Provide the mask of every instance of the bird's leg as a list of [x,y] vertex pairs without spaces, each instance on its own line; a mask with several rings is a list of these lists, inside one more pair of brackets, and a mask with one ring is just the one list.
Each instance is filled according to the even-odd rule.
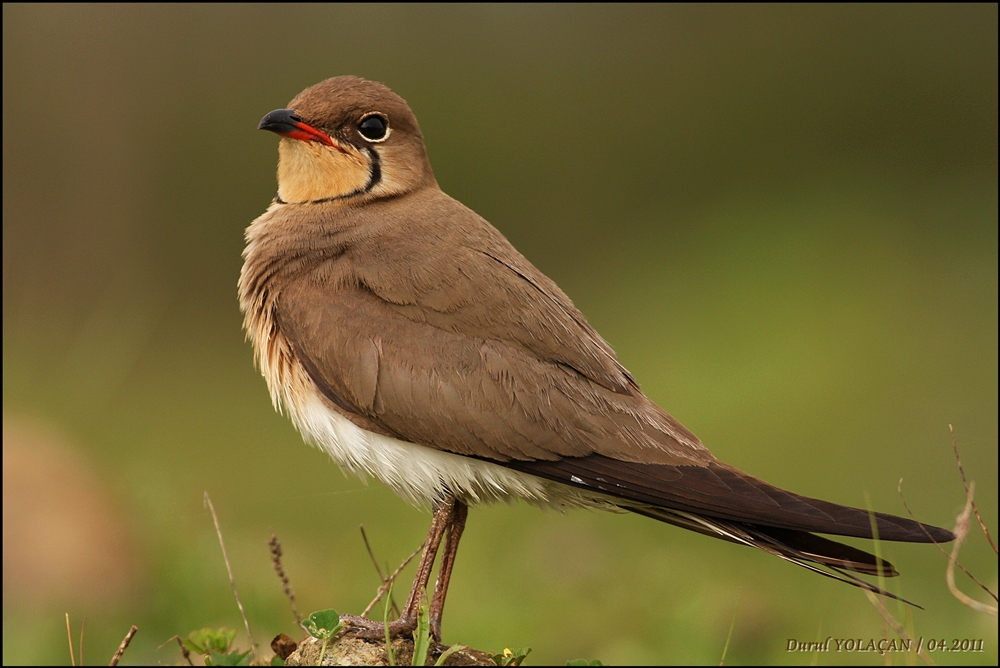
[[455,500],[450,522],[447,528],[447,537],[435,590],[429,613],[431,634],[435,641],[441,642],[441,620],[447,592],[460,539],[465,527],[468,511],[468,506],[460,501]]
[[412,588],[401,615],[400,621],[405,619],[410,623],[404,632],[411,632],[416,628],[418,611],[421,597],[429,582],[436,556],[442,539],[451,522],[457,502],[453,496],[449,495],[435,507],[434,515],[424,551],[415,575]]
[[[422,556],[417,568],[412,587],[399,619],[389,623],[389,637],[397,637],[411,634],[416,627],[421,593],[426,589],[440,544],[446,530],[452,523],[457,504],[466,509],[465,505],[458,502],[449,494],[445,499],[435,505],[434,512],[428,536],[425,542]],[[348,623],[350,632],[358,637],[376,639],[385,638],[385,627],[383,623],[358,616],[344,614],[340,618]]]

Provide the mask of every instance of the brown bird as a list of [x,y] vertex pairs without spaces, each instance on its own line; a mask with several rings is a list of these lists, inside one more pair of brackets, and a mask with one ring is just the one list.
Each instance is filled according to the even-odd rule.
[[[441,191],[432,171],[417,120],[405,101],[382,84],[343,75],[305,89],[284,108],[266,114],[258,127],[279,134],[278,192],[269,209],[249,226],[238,291],[246,332],[276,408],[286,410],[305,439],[328,453],[348,472],[378,478],[410,503],[430,503],[435,511],[409,598],[390,630],[393,635],[410,633],[441,542],[447,536],[430,609],[431,633],[440,640],[441,618],[454,560],[470,503],[520,499],[537,506],[624,509],[717,538],[757,548],[819,573],[880,594],[890,595],[854,574],[897,576],[892,565],[860,550],[814,535],[818,533],[871,538],[873,520],[881,540],[924,542],[953,540],[950,531],[890,515],[865,511],[787,492],[717,460],[695,435],[646,397],[612,350],[558,286],[538,270],[484,219]],[[359,636],[383,637],[382,623],[344,615]]]

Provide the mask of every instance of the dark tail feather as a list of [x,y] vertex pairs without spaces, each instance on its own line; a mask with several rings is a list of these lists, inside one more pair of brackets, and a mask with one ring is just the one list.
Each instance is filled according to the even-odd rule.
[[900,597],[858,577],[854,573],[891,577],[899,574],[890,563],[858,549],[805,532],[731,522],[684,512],[649,506],[622,506],[633,512],[710,536],[759,549],[811,571],[830,578],[923,609],[918,605]]
[[955,539],[951,531],[892,515],[868,511],[791,493],[715,460],[702,465],[676,465],[629,462],[595,454],[586,457],[502,462],[504,466],[572,486],[606,498],[619,507],[700,533],[760,549],[812,571],[886,597],[904,600],[854,575],[897,576],[892,565],[865,552],[815,535],[819,533],[872,539],[874,521],[880,540],[912,542],[947,542]]
[[776,543],[797,551],[819,563],[854,571],[866,575],[889,577],[894,577],[899,575],[891,563],[859,549],[806,532],[756,526],[755,529],[763,536],[767,536]]

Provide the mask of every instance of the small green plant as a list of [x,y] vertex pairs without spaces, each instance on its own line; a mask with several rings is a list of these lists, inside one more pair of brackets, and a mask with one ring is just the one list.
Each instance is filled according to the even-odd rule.
[[411,662],[411,666],[424,666],[426,661],[427,655],[430,645],[430,628],[429,611],[425,594],[421,592],[418,608],[418,614],[417,627],[413,633],[414,643],[413,654]]
[[436,666],[443,666],[446,660],[453,654],[457,652],[462,650],[467,649],[467,646],[459,644],[455,644],[450,647],[442,653],[434,665]]
[[[414,633],[414,650],[411,662],[411,666],[424,666],[431,645],[429,611],[425,596],[421,595],[420,603],[418,607],[418,620],[417,627]],[[445,661],[456,652],[466,649],[466,645],[456,644],[443,651],[433,666],[443,666]]]
[[595,659],[591,660],[581,659],[575,659],[573,660],[567,661],[566,666],[603,666],[604,664],[599,660]]
[[329,642],[344,626],[340,619],[339,615],[334,609],[328,609],[310,614],[307,619],[302,622],[302,627],[313,637],[323,641],[318,664],[322,665],[324,655]]
[[488,654],[488,657],[498,666],[511,666],[513,667],[520,666],[530,652],[532,648],[523,648],[513,651],[506,647],[501,654]]
[[230,649],[238,631],[225,628],[214,629],[208,628],[193,631],[182,642],[183,646],[189,651],[203,655],[206,665],[219,666],[235,666],[243,664],[250,652],[238,652]]
[[389,666],[395,666],[395,657],[390,634],[390,628],[388,618],[393,584],[391,580],[386,593],[383,617],[383,621],[385,636],[387,658]]

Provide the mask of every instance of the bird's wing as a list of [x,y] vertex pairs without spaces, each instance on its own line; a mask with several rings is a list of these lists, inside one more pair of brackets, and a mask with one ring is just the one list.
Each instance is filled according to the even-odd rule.
[[[631,394],[638,386],[611,349],[557,285],[521,255],[496,229],[472,211],[438,190],[428,190],[407,198],[410,202],[387,203],[387,211],[365,211],[361,232],[345,259],[357,281],[405,318],[473,338],[496,340],[522,349],[541,360],[554,362],[572,369],[590,381],[620,394]],[[400,209],[405,221],[397,219]]]
[[313,380],[371,422],[408,441],[501,462],[513,459],[549,460],[595,453],[630,461],[701,465],[715,459],[693,434],[645,397],[611,350],[562,291],[513,248],[499,232],[479,216],[434,188],[404,198],[370,205],[352,214],[352,226],[338,228],[337,239],[316,241],[336,246],[336,252],[313,264],[309,273],[284,285],[277,303],[277,317],[300,358],[307,360]]
[[638,391],[625,394],[610,390],[557,360],[542,359],[520,345],[497,339],[475,338],[409,317],[409,313],[361,286],[341,286],[335,291],[317,290],[313,284],[304,282],[284,287],[276,308],[278,325],[317,387],[336,405],[389,435],[444,451],[500,462],[512,460],[554,460],[565,457],[582,457],[595,453],[628,460],[702,466],[715,459],[695,437]]

